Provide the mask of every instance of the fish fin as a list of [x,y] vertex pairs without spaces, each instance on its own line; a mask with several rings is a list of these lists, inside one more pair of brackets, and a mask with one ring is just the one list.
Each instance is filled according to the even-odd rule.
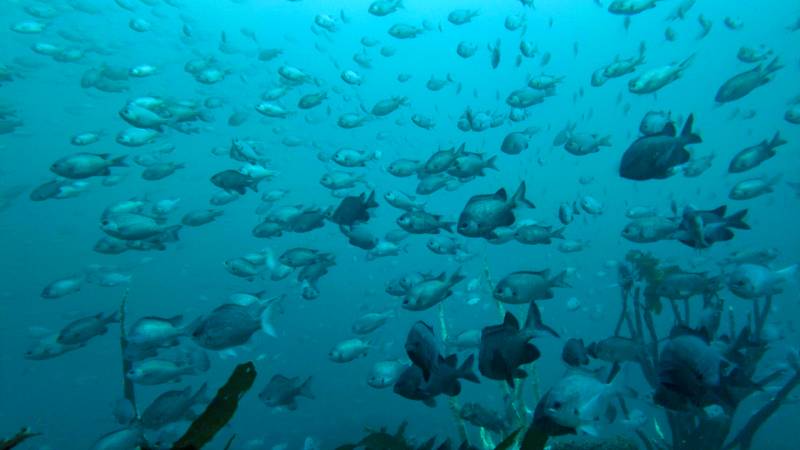
[[565,231],[566,227],[563,227],[551,232],[549,238],[553,238],[564,239],[563,232]]
[[303,383],[300,387],[299,391],[299,395],[301,395],[306,397],[310,399],[315,399],[315,396],[311,390],[311,386],[312,376],[309,376]]
[[286,406],[289,411],[294,411],[298,408],[296,399],[293,398]]
[[480,383],[480,381],[476,374],[473,371],[474,358],[474,354],[470,354],[464,361],[461,365],[458,370],[458,375],[459,377],[474,383]]
[[435,398],[427,398],[422,400],[422,403],[428,407],[433,408],[437,407],[436,406],[436,403]]
[[522,181],[519,186],[512,198],[512,203],[515,205],[521,203],[531,208],[535,208],[534,204],[525,198],[526,192],[526,185],[524,181]]
[[230,190],[232,190],[240,195],[244,195],[246,192],[245,188],[240,186],[240,187],[231,188]]
[[518,331],[520,327],[519,323],[515,316],[510,312],[506,312],[503,323],[503,325],[511,327]]
[[507,194],[505,188],[501,188],[493,194],[493,198],[494,197],[503,201],[507,201]]
[[182,322],[183,318],[183,315],[177,315],[166,319],[164,320],[169,323],[174,327],[176,327]]
[[506,376],[505,380],[510,389],[514,389],[515,387],[515,382],[513,377],[511,373],[510,373]]
[[672,137],[676,136],[677,132],[676,128],[674,123],[670,121],[665,126],[659,134],[661,135],[668,136],[672,136]]
[[597,359],[598,358],[597,353],[597,344],[596,342],[592,342],[586,347],[586,351],[589,356],[595,359]]
[[594,425],[588,424],[582,424],[584,425],[580,425],[577,429],[578,433],[586,434],[594,437],[598,436],[598,432]]
[[692,132],[692,127],[694,119],[693,114],[690,114],[687,119],[681,132],[681,140],[684,145],[689,144],[702,143],[702,138],[697,134]]

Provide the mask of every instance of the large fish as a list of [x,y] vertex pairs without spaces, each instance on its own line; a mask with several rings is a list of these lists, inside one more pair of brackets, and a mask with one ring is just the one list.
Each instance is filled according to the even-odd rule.
[[636,140],[624,153],[620,164],[619,171],[620,176],[627,179],[636,180],[664,179],[674,174],[674,168],[689,161],[690,155],[685,146],[690,144],[703,142],[700,136],[692,132],[694,116],[690,114],[679,136],[676,136],[676,130],[673,124],[668,124],[661,134],[643,136]]
[[513,210],[521,204],[534,208],[534,204],[525,198],[526,186],[522,181],[513,196],[509,199],[505,189],[501,188],[493,194],[476,195],[470,198],[459,217],[458,224],[458,233],[468,237],[483,237],[487,239],[495,238],[494,229],[501,227],[507,227],[513,224],[516,220]]

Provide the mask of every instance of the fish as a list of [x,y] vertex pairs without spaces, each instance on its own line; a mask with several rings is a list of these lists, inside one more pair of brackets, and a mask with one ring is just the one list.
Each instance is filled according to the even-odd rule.
[[311,385],[312,377],[308,377],[303,381],[298,377],[294,377],[290,378],[280,374],[275,374],[259,393],[258,397],[266,406],[274,408],[284,408],[293,411],[297,409],[297,397],[302,396],[311,399],[315,399],[315,396],[311,390]]
[[369,211],[379,206],[375,199],[375,191],[371,191],[369,196],[362,192],[359,196],[348,196],[342,199],[340,203],[330,216],[329,220],[339,225],[346,226],[352,226],[358,223],[366,223],[370,218]]
[[126,155],[113,157],[109,154],[76,153],[63,157],[56,161],[50,166],[50,170],[56,174],[65,178],[74,179],[83,179],[96,176],[105,176],[111,174],[110,167],[128,167],[125,161]]
[[772,270],[762,265],[750,263],[737,264],[727,275],[725,281],[728,288],[733,294],[742,299],[754,299],[773,295],[783,292],[782,286],[788,281],[792,280],[796,276],[797,270],[797,265],[795,264],[779,270]]
[[367,380],[367,385],[376,389],[384,389],[393,386],[399,378],[402,372],[406,370],[410,365],[397,360],[387,360],[374,363],[370,370]]
[[760,64],[748,71],[737,74],[724,82],[715,95],[715,101],[719,103],[726,103],[743,98],[759,86],[762,86],[772,80],[773,74],[784,67],[777,56],[765,67]]
[[617,376],[612,383],[604,383],[591,375],[576,369],[571,369],[563,376],[542,396],[535,408],[533,423],[547,434],[553,436],[582,433],[594,436],[598,435],[597,425],[601,418],[612,419],[615,414],[610,403],[617,395],[625,392]]
[[64,327],[59,333],[57,340],[60,344],[68,346],[82,346],[86,345],[88,341],[95,337],[105,334],[108,330],[108,325],[114,323],[119,323],[119,312],[117,311],[108,314],[102,313],[74,320]]
[[444,271],[438,277],[425,280],[413,285],[408,291],[404,297],[402,307],[407,310],[418,311],[426,310],[440,303],[452,295],[452,288],[457,284],[465,279],[458,269],[448,277]]
[[205,403],[211,400],[207,396],[207,384],[204,383],[193,395],[191,386],[181,390],[172,390],[164,392],[154,399],[144,410],[141,415],[141,424],[146,429],[159,429],[167,425],[183,419],[195,420],[196,416],[192,410],[193,406]]
[[504,303],[515,304],[528,304],[534,300],[541,300],[552,299],[554,295],[552,288],[570,287],[566,280],[567,271],[563,271],[554,277],[550,277],[550,270],[547,269],[539,271],[520,271],[514,272],[504,277],[497,283],[493,292],[494,298]]
[[684,209],[678,231],[673,236],[683,244],[694,248],[707,248],[717,242],[727,241],[733,239],[734,235],[732,228],[746,230],[751,228],[744,220],[748,212],[747,208],[726,217],[727,206],[723,205],[713,210],[699,210],[689,205]]
[[723,357],[717,349],[711,345],[708,337],[704,332],[678,326],[674,328],[661,350],[657,368],[658,376],[658,387],[654,396],[655,403],[671,410],[686,410],[689,405],[706,406],[717,402],[721,385]]
[[695,56],[694,54],[679,62],[676,62],[660,67],[646,71],[628,81],[628,88],[629,92],[640,95],[653,93],[660,90],[675,81],[681,78],[684,71],[692,65]]
[[728,169],[728,173],[741,173],[757,167],[777,154],[776,148],[787,143],[787,141],[781,138],[777,131],[770,141],[764,140],[757,144],[743,149],[736,153],[730,162]]
[[584,344],[583,339],[570,338],[563,346],[561,357],[563,362],[572,367],[579,367],[589,364],[589,352]]
[[676,136],[674,125],[668,124],[660,135],[644,136],[633,142],[623,154],[619,168],[619,173],[622,178],[640,181],[654,179],[664,179],[674,174],[674,168],[689,161],[691,155],[684,146],[702,142],[702,138],[691,130],[695,118],[690,114],[680,134]]
[[520,205],[524,205],[530,208],[535,208],[534,204],[525,198],[526,189],[525,182],[521,182],[513,196],[509,199],[504,188],[500,189],[493,194],[476,195],[470,198],[460,214],[457,225],[458,233],[468,237],[482,237],[488,239],[495,238],[494,229],[513,225],[516,220],[513,210]]
[[602,340],[590,343],[586,349],[588,355],[592,358],[612,363],[635,362],[640,360],[645,354],[643,345],[635,339],[616,336],[612,336]]
[[246,344],[255,332],[262,330],[268,335],[275,336],[275,332],[271,322],[274,316],[281,307],[283,297],[279,296],[264,299],[258,298],[248,304],[227,303],[220,306],[201,318],[192,328],[191,337],[194,342],[201,347],[210,350],[223,350]]
[[536,329],[547,329],[554,334],[552,330],[541,322],[541,315],[535,301],[530,301],[528,315],[523,328],[512,313],[506,312],[504,319],[501,324],[484,327],[481,332],[481,342],[479,350],[479,369],[480,373],[490,379],[504,380],[512,390],[515,385],[515,379],[524,378],[528,375],[520,366],[533,362],[541,356],[540,349],[530,342]]

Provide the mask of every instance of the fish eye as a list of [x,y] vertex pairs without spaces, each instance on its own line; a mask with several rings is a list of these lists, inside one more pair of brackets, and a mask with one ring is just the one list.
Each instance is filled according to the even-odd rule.
[[562,404],[562,403],[557,401],[553,403],[552,406],[553,409],[558,410],[561,408]]

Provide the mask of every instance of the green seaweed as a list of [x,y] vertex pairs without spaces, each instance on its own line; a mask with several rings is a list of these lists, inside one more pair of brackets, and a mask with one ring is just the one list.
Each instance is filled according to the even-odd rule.
[[395,434],[389,434],[384,427],[377,431],[371,431],[367,430],[368,434],[358,442],[353,444],[345,444],[335,448],[337,450],[353,450],[357,448],[362,448],[366,450],[413,450],[414,448],[405,438],[404,433],[408,423],[405,421],[400,424]]
[[216,434],[230,421],[238,407],[239,401],[246,392],[252,387],[257,375],[253,362],[247,362],[236,367],[226,383],[219,390],[214,398],[200,416],[194,420],[184,435],[172,446],[172,450],[195,450],[201,448],[213,439]]
[[543,450],[547,443],[549,436],[535,425],[531,425],[526,432],[520,445],[520,450]]
[[498,444],[495,448],[495,450],[507,450],[513,447],[516,442],[517,436],[521,432],[523,428],[518,428],[510,434]]

